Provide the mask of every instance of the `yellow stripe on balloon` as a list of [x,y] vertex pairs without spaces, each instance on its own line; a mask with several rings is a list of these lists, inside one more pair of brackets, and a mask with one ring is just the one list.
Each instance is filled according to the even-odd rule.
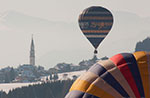
[[[150,52],[149,53],[147,53],[148,71],[149,72],[149,81],[150,81]],[[150,84],[149,84],[149,91],[150,91]],[[150,92],[149,93],[150,93]]]
[[106,33],[106,34],[111,30],[82,30],[82,32],[86,34],[87,33]]
[[84,35],[88,38],[102,38],[106,37],[106,35]]
[[113,20],[113,18],[111,17],[104,17],[96,16],[98,17],[94,16],[86,16],[82,17],[81,15],[81,19],[84,20],[90,19],[99,20]]
[[106,92],[110,94],[116,98],[121,98],[122,96],[113,88],[106,82],[101,78],[97,75],[91,72],[87,72],[87,73],[83,75],[78,79],[83,80],[84,80],[90,83],[91,83],[96,86],[100,88]]
[[114,97],[100,88],[96,86],[95,85],[88,82],[84,80],[77,79],[73,84],[70,90],[70,92],[74,90],[75,90],[87,93],[101,98],[101,97],[106,98],[114,98]]
[[133,54],[135,57],[137,62],[141,77],[143,86],[144,87],[145,97],[146,98],[150,98],[150,93],[149,90],[150,92],[149,86],[150,84],[149,81],[150,83],[149,78],[148,66],[149,68],[147,61],[148,58],[147,57],[146,52],[142,51],[140,52],[136,52]]

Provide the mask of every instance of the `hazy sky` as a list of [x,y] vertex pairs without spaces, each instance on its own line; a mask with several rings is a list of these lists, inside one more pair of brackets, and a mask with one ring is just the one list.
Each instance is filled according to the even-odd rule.
[[25,13],[26,14],[38,17],[44,18],[49,20],[53,20],[72,21],[76,21],[77,17],[78,19],[78,14],[84,9],[90,6],[95,5],[100,5],[105,7],[111,10],[118,11],[126,11],[133,12],[141,16],[150,16],[150,5],[149,7],[150,1],[148,0],[110,0],[112,1],[108,0],[0,0],[0,12],[4,12],[9,10],[13,10]]
[[[129,12],[141,17],[142,18],[150,17],[150,5],[149,7],[150,1],[148,0],[0,0],[0,42],[1,46],[0,53],[0,67],[9,66],[17,66],[20,64],[28,63],[29,59],[29,53],[30,43],[32,32],[34,35],[36,50],[36,60],[40,60],[36,63],[39,65],[43,65],[48,68],[60,62],[64,62],[73,63],[81,60],[90,58],[93,54],[93,48],[89,44],[85,38],[81,38],[84,36],[79,34],[82,32],[80,31],[77,23],[79,14],[86,8],[92,6],[102,6],[112,11],[112,13],[119,11],[120,12]],[[44,33],[43,30],[41,30],[39,25],[37,25],[39,31],[33,30],[31,26],[27,27],[26,21],[19,21],[19,18],[17,22],[14,16],[12,21],[13,13],[9,13],[13,11],[17,11],[15,12],[21,13],[28,16],[32,16],[31,18],[35,17],[40,19],[44,19],[47,21],[55,21],[63,23],[72,23],[76,27],[75,31],[68,27],[68,33],[66,29],[60,31],[67,33],[66,34],[66,38],[64,39],[61,38],[61,32],[53,33],[49,33],[48,34],[49,30]],[[112,30],[113,34],[107,37],[111,39],[111,36],[116,36],[114,32],[119,32],[124,29],[117,31],[117,21]],[[105,51],[101,51],[102,56],[109,55],[110,56],[117,53],[112,53],[112,51],[107,52]],[[108,50],[103,44],[100,50]],[[142,28],[141,32],[150,31],[146,28]],[[82,54],[81,58],[81,53],[85,46],[86,52]],[[107,47],[110,42],[109,40],[105,42]],[[123,48],[116,52],[122,52]],[[49,43],[51,38],[53,42],[54,43]],[[80,42],[85,45],[78,45]],[[8,12],[10,17],[5,17],[8,15]],[[48,53],[52,55],[48,57]],[[140,32],[138,36],[140,39]],[[54,39],[61,39],[56,41]],[[76,49],[76,53],[71,53],[75,51]],[[143,39],[146,36],[142,36]],[[46,65],[50,63],[52,65]],[[56,30],[51,30],[54,32]],[[77,32],[80,33],[73,34]],[[81,47],[81,51],[80,48],[75,47]],[[68,35],[72,35],[72,37]],[[89,51],[89,55],[87,54]],[[63,42],[60,44],[58,43]],[[128,49],[133,50],[134,49]],[[57,54],[54,53],[57,52]]]

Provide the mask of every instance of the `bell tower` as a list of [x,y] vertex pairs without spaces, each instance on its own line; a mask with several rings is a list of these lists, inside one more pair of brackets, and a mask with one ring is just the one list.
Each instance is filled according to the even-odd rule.
[[32,36],[31,42],[30,53],[30,65],[35,65],[35,54],[34,45],[33,34]]

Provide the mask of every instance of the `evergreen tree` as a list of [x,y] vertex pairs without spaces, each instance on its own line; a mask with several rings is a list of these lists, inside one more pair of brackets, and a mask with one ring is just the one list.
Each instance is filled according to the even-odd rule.
[[0,92],[0,98],[7,98],[7,94],[5,92],[1,91]]
[[14,80],[16,77],[16,73],[13,68],[14,67],[12,67],[9,73],[10,79],[10,81]]
[[5,75],[5,83],[10,83],[10,76],[8,72],[6,72]]
[[50,80],[54,79],[53,78],[51,73],[50,76]]
[[47,82],[49,80],[47,76],[46,79]]
[[58,79],[58,74],[54,74],[53,79],[56,80]]

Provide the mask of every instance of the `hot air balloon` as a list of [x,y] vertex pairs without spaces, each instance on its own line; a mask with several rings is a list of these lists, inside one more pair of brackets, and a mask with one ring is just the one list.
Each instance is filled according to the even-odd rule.
[[79,77],[73,84],[69,92],[66,96],[65,98],[150,98],[150,52],[138,51],[140,52],[130,53],[121,53],[114,56],[107,60],[101,61],[100,61],[95,64],[84,74]]
[[111,30],[113,23],[113,17],[110,11],[105,8],[98,6],[93,6],[91,7],[90,7],[86,9],[80,14],[79,18],[78,22],[79,20],[79,26],[81,30],[86,37],[88,39],[95,49],[94,54],[97,54],[97,49],[99,45],[109,32]]

